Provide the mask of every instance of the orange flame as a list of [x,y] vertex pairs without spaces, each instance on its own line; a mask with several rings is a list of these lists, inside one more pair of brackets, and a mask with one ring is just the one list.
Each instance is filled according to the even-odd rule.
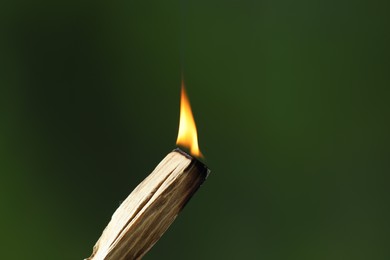
[[185,88],[184,82],[182,79],[181,90],[181,98],[180,115],[179,130],[177,139],[176,144],[184,147],[190,149],[190,154],[199,157],[203,157],[202,153],[201,153],[199,148],[198,143],[197,131],[193,115],[191,109],[189,100],[187,96]]

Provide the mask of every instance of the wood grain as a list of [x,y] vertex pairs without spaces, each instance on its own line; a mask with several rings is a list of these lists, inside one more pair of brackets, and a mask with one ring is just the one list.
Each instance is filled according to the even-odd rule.
[[206,166],[178,149],[176,149],[165,157],[150,175],[139,184],[114,213],[111,220],[94,246],[92,255],[87,260],[98,260],[141,259],[160,238],[168,228],[185,205],[205,180],[209,172]]

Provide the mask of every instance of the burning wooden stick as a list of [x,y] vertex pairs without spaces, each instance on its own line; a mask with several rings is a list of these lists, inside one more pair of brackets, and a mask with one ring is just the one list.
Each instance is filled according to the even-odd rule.
[[165,157],[151,174],[139,184],[115,212],[110,222],[94,247],[92,255],[89,259],[97,260],[104,259],[140,259],[158,240],[167,229],[188,201],[207,177],[208,173],[207,167],[195,159],[186,154],[180,150],[176,149]]
[[[176,149],[164,158],[151,174],[140,183],[114,213],[111,220],[94,246],[92,255],[87,260],[108,260],[131,259],[141,259],[160,238],[189,200],[208,176],[209,172],[208,168],[198,160],[179,149]],[[188,99],[182,83],[181,107],[179,131],[177,144],[189,147],[192,154],[201,156],[198,146],[196,129]]]

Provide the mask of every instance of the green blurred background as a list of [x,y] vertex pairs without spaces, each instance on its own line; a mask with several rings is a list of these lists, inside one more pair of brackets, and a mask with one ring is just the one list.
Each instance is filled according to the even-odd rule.
[[96,241],[118,205],[175,145],[179,116],[180,79],[183,70],[197,125],[201,149],[213,173],[168,231],[144,259],[390,259],[389,158],[390,59],[389,6],[385,1],[276,0],[180,1],[34,1],[20,0],[0,2],[0,201],[1,259],[82,259],[89,256]]

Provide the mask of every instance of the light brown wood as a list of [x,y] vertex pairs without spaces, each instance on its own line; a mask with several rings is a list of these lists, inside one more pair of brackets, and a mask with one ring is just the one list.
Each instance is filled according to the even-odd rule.
[[178,214],[207,177],[209,171],[206,166],[179,150],[175,150],[167,155],[160,163],[151,174],[140,183],[126,199],[115,212],[93,249],[93,253],[87,260],[109,260],[132,259],[141,259],[160,238],[174,220]]

